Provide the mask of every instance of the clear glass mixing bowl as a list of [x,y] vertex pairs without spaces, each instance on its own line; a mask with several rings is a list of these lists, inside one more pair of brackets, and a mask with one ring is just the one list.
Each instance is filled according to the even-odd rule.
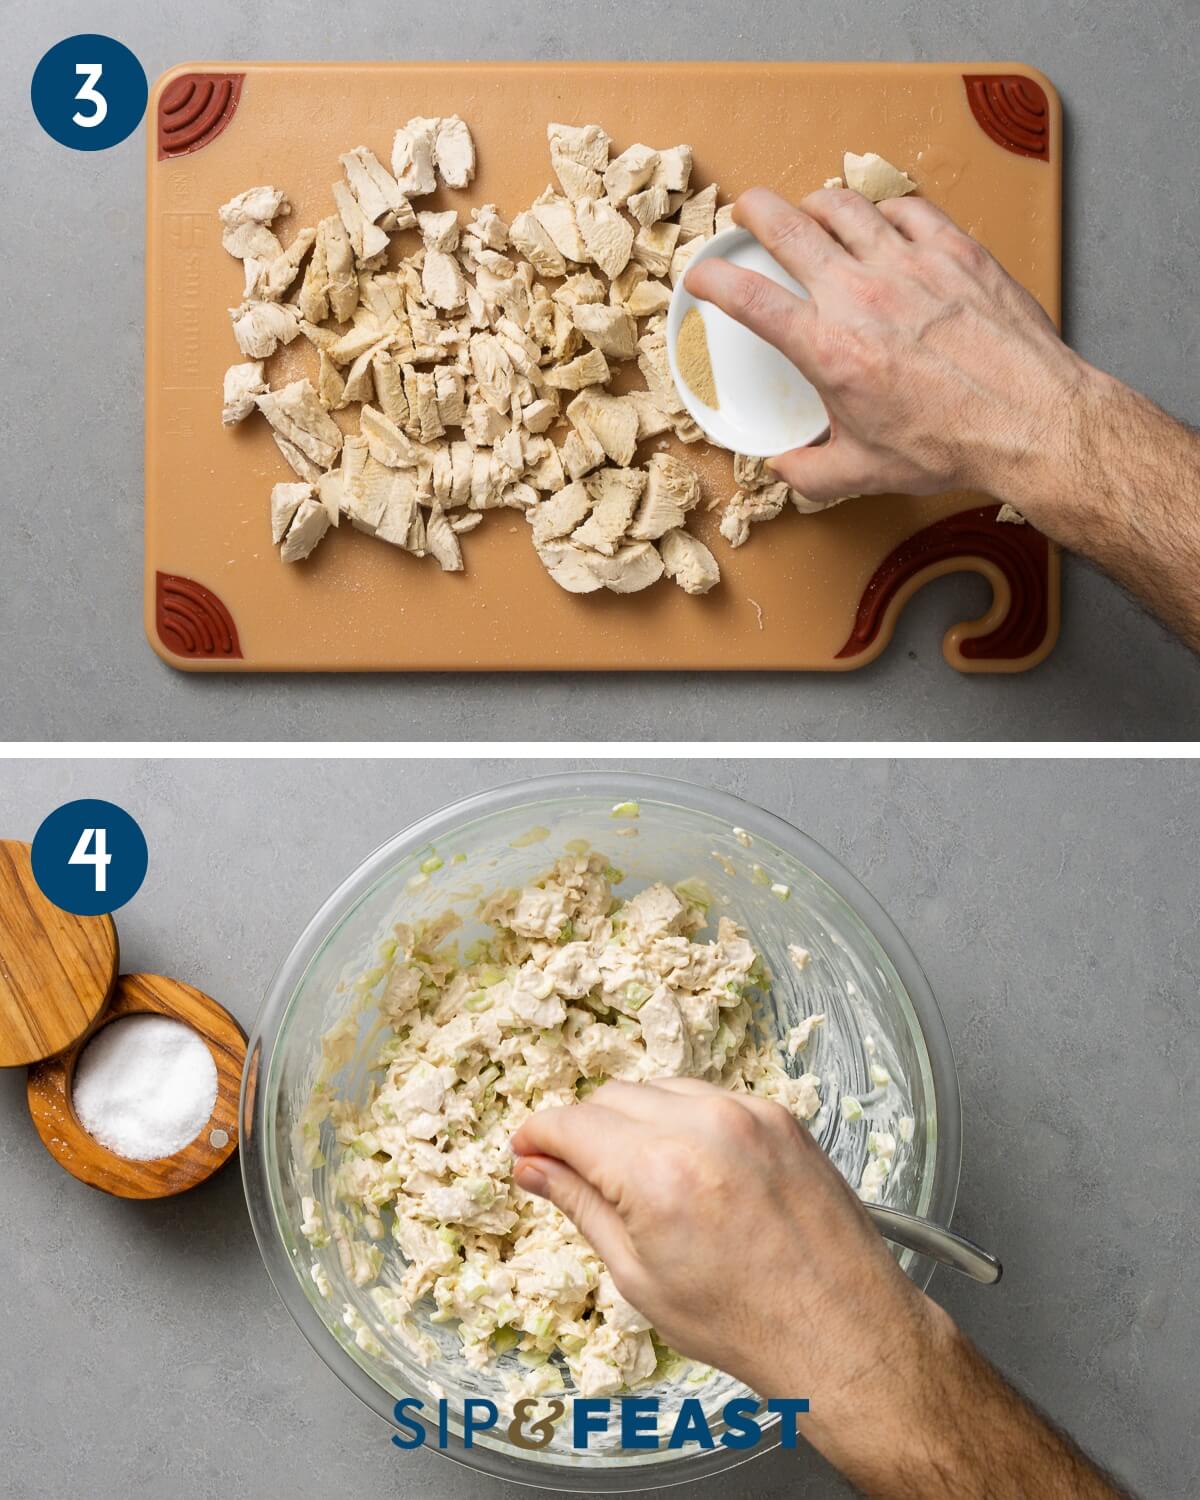
[[[728,914],[745,926],[774,977],[767,1027],[778,1036],[816,1010],[829,1018],[790,1067],[822,1076],[823,1109],[812,1123],[815,1136],[852,1184],[862,1177],[868,1128],[893,1131],[905,1115],[913,1119],[912,1140],[901,1143],[881,1201],[950,1224],[960,1168],[961,1126],[957,1077],[948,1038],[927,980],[905,940],[875,900],[828,852],[784,821],[728,794],[686,782],[637,774],[603,772],[535,778],[459,801],[410,827],[381,846],[338,887],[305,929],[273,980],[252,1035],[243,1085],[241,1159],[250,1216],[271,1280],[308,1341],[351,1390],[389,1422],[397,1399],[416,1395],[430,1411],[443,1391],[451,1411],[449,1457],[496,1476],[566,1492],[625,1491],[684,1482],[732,1466],[778,1442],[777,1422],[750,1453],[715,1447],[625,1453],[613,1442],[581,1453],[570,1447],[569,1422],[546,1450],[519,1449],[498,1426],[463,1446],[459,1416],[466,1396],[506,1397],[498,1375],[467,1370],[453,1329],[420,1321],[440,1349],[430,1368],[422,1367],[382,1320],[367,1291],[351,1285],[332,1250],[314,1251],[300,1233],[302,1194],[331,1205],[324,1166],[307,1167],[298,1131],[320,1062],[322,1036],[365,994],[356,1056],[334,1079],[339,1095],[359,1099],[367,1087],[369,1062],[384,1036],[371,1003],[380,983],[380,947],[397,921],[413,922],[454,908],[464,917],[464,945],[483,932],[474,915],[480,897],[538,876],[579,839],[607,854],[627,875],[618,892],[626,897],[649,883],[701,877],[714,895],[714,914]],[[718,1438],[720,1407],[745,1389],[720,1374],[699,1387],[668,1383],[638,1390],[674,1408],[683,1395],[700,1397]],[[341,1318],[345,1304],[354,1306],[385,1350],[383,1359],[361,1349]],[[896,1251],[900,1264],[919,1286],[927,1286],[933,1265],[908,1251]],[[865,1119],[847,1124],[838,1107],[843,1093],[863,1099]],[[883,1090],[873,1087],[867,1070],[873,1060],[887,1068],[893,1082]],[[800,944],[813,956],[802,974],[787,958],[788,944]],[[315,1261],[322,1265],[333,1289],[328,1300],[319,1294],[310,1273]],[[404,1268],[399,1250],[388,1238],[384,1272]],[[614,804],[637,801],[638,818],[614,818]],[[331,1126],[324,1124],[321,1145],[334,1161]],[[421,872],[435,851],[446,862],[431,874]]]

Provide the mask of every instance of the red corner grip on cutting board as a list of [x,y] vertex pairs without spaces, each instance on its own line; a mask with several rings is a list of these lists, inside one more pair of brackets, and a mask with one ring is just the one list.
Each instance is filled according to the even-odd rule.
[[1021,75],[964,75],[964,83],[972,113],[983,131],[998,144],[1013,153],[1045,161],[1050,160],[1050,110],[1045,92],[1036,81]]
[[194,73],[182,75],[171,82],[159,97],[157,113],[157,155],[159,159],[176,157],[198,151],[215,139],[229,124],[238,106],[245,74]]
[[156,624],[159,637],[165,647],[175,655],[194,659],[205,658],[240,659],[243,655],[233,619],[225,605],[211,590],[189,579],[156,572]]
[[1030,525],[996,522],[999,506],[989,505],[947,516],[918,532],[895,548],[875,571],[860,600],[853,629],[836,658],[845,660],[861,654],[876,642],[897,596],[909,585],[920,586],[922,573],[958,559],[967,571],[977,559],[999,568],[1007,584],[1011,598],[1002,618],[983,634],[963,636],[956,646],[963,659],[985,663],[1021,663],[1047,647],[1047,637],[1052,628],[1050,586],[1050,542]]

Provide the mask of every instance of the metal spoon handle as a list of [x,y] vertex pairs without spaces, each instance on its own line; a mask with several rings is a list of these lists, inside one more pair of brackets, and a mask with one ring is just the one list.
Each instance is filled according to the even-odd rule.
[[1000,1280],[1003,1266],[996,1257],[973,1242],[949,1229],[922,1218],[882,1205],[867,1203],[864,1207],[880,1232],[887,1239],[950,1267],[981,1283],[994,1284]]

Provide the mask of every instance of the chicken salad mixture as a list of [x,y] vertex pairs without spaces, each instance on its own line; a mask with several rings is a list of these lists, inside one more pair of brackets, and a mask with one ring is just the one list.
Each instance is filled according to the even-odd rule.
[[[729,918],[711,912],[711,894],[700,880],[653,885],[624,900],[614,890],[625,877],[600,853],[581,851],[565,856],[532,885],[492,893],[478,908],[487,935],[460,953],[453,936],[462,919],[455,913],[394,930],[386,965],[375,975],[383,1040],[370,1055],[371,1083],[360,1104],[336,1096],[330,1080],[359,1050],[360,1015],[353,1007],[324,1038],[322,1067],[299,1137],[309,1165],[326,1166],[325,1210],[314,1196],[304,1198],[302,1231],[314,1247],[334,1246],[345,1277],[368,1292],[380,1318],[426,1364],[437,1351],[412,1314],[432,1301],[432,1322],[456,1325],[468,1367],[489,1371],[500,1354],[516,1349],[522,1374],[501,1373],[511,1394],[541,1396],[563,1387],[564,1369],[580,1395],[605,1395],[659,1378],[681,1362],[658,1341],[647,1319],[623,1298],[600,1259],[563,1213],[514,1184],[509,1139],[521,1122],[538,1108],[575,1103],[609,1079],[638,1081],[667,1076],[697,1077],[780,1103],[806,1125],[821,1111],[823,1079],[795,1063],[826,1016],[812,1013],[776,1042],[758,1024],[771,979],[749,936]],[[342,1319],[363,1349],[381,1356],[383,1348],[358,1309],[346,1303]],[[895,1154],[895,1140],[869,1152],[870,1196],[876,1196]],[[333,1126],[338,1151],[328,1162],[319,1154],[322,1125]],[[399,1247],[406,1268],[397,1276],[384,1263],[389,1238]],[[322,1296],[332,1295],[327,1273],[318,1263],[312,1275]],[[789,961],[802,972],[810,954],[793,945]]]
[[[260,412],[296,480],[274,485],[270,500],[272,538],[284,562],[302,562],[341,521],[449,572],[464,569],[461,539],[492,510],[520,511],[528,524],[533,548],[551,578],[569,593],[638,592],[665,577],[689,594],[705,594],[720,581],[718,560],[687,523],[703,497],[699,474],[666,448],[669,436],[687,445],[704,437],[683,406],[670,374],[665,329],[669,297],[699,246],[732,220],[715,184],[694,185],[692,147],[631,145],[618,153],[601,125],[547,125],[550,165],[557,182],[508,222],[491,202],[459,211],[417,211],[411,204],[443,187],[464,191],[476,177],[475,145],[466,121],[456,116],[412,118],[395,133],[389,168],[365,145],[340,156],[344,177],[331,187],[335,212],[281,242],[275,227],[293,211],[285,192],[267,184],[246,189],[219,208],[224,249],[244,265],[243,298],[229,315],[242,358],[224,377],[222,421],[231,427]],[[719,533],[730,546],[742,546],[755,523],[779,515],[789,503],[805,513],[826,508],[778,482],[763,461],[738,455],[733,465],[736,490],[720,518]],[[872,197],[909,193],[916,184],[880,157],[845,153],[845,182]],[[266,361],[302,335],[316,356],[317,372],[272,389]],[[641,388],[610,390],[621,367],[638,369]],[[358,430],[345,432],[332,413],[358,407]],[[394,245],[392,235],[411,230],[420,240],[414,249]]]

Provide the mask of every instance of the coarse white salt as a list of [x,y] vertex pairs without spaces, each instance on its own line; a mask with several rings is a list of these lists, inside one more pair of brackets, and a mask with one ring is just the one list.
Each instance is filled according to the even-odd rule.
[[104,1026],[82,1052],[76,1065],[72,1099],[78,1120],[93,1138],[116,1154],[131,1160],[153,1160],[173,1155],[194,1140],[211,1116],[217,1097],[217,1067],[208,1046],[194,1029],[168,1017],[149,1014],[125,1016]]

